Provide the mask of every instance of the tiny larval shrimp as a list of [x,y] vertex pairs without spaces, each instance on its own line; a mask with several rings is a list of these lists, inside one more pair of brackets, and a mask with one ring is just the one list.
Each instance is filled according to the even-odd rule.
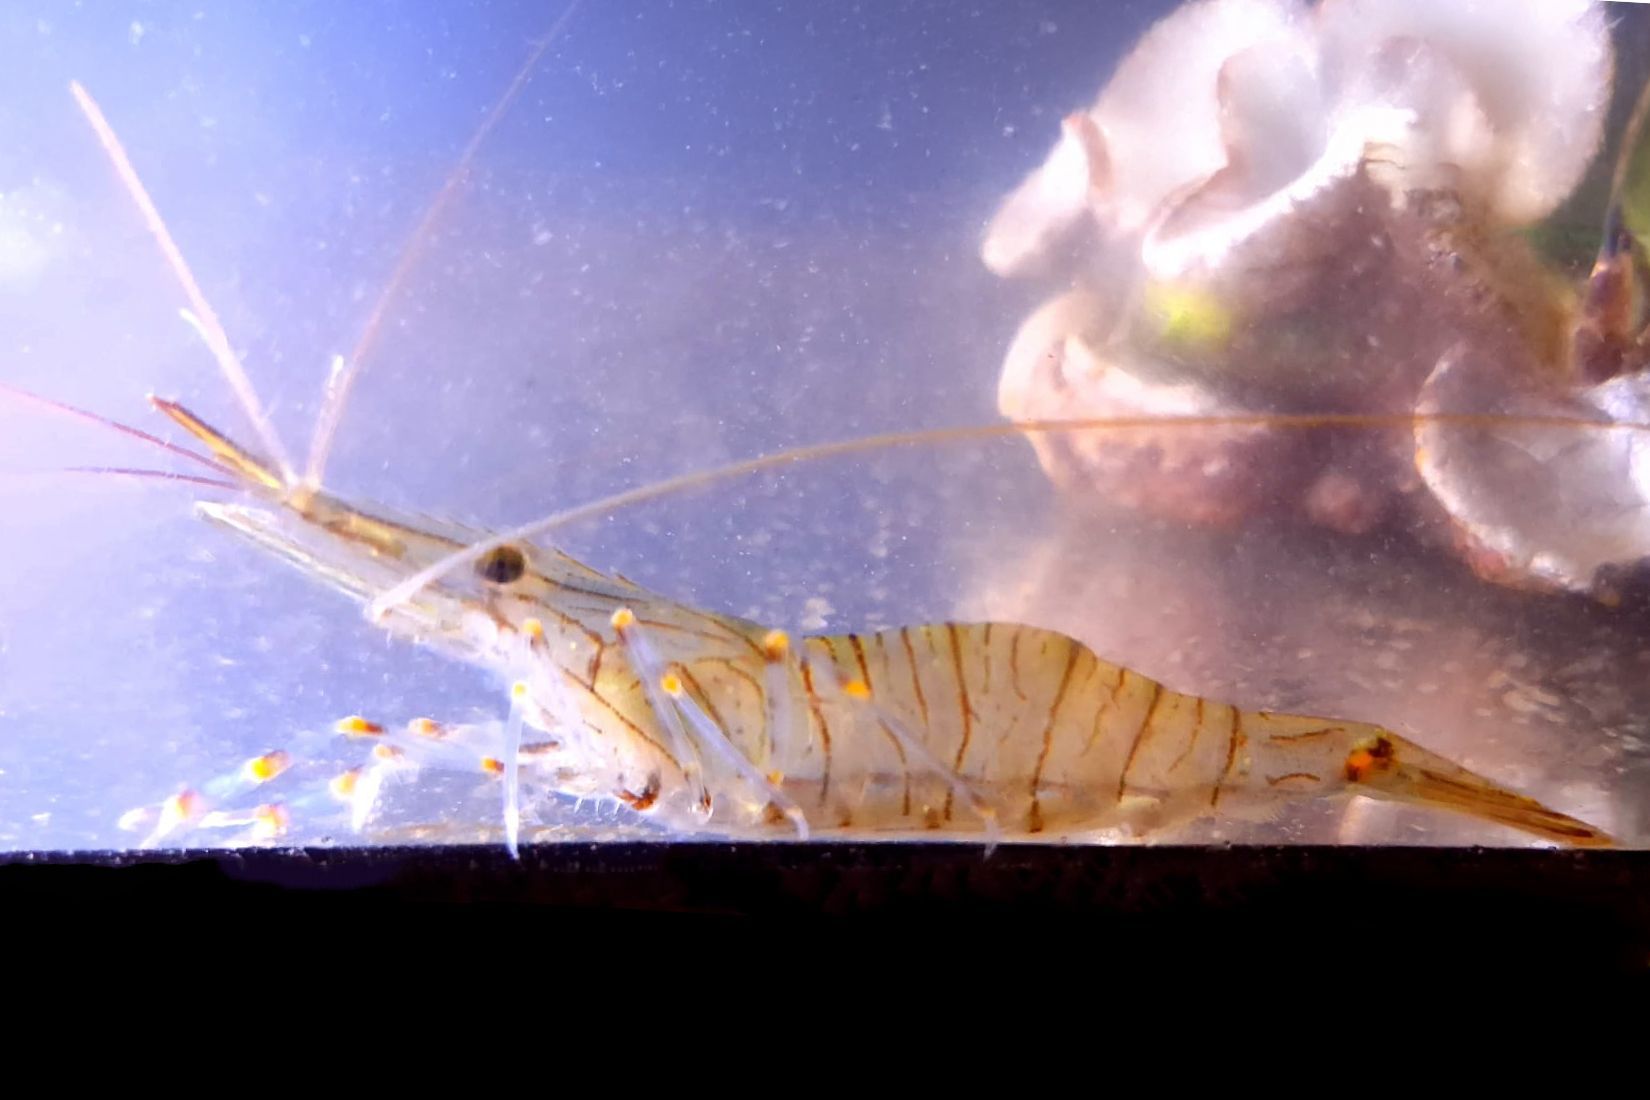
[[[244,494],[249,503],[200,503],[200,514],[362,602],[381,627],[502,675],[510,687],[507,719],[456,725],[420,717],[398,732],[357,716],[340,721],[337,732],[373,742],[368,761],[285,803],[261,796],[267,785],[308,765],[302,751],[272,751],[213,781],[126,815],[153,846],[194,828],[235,827],[253,841],[277,839],[310,801],[340,805],[357,831],[372,823],[389,785],[442,769],[497,777],[505,842],[514,850],[523,824],[550,795],[618,801],[673,830],[739,836],[881,838],[915,836],[1004,841],[1156,834],[1198,818],[1267,814],[1287,801],[1361,795],[1465,813],[1567,845],[1610,845],[1604,832],[1507,789],[1375,724],[1250,711],[1177,691],[1102,658],[1065,634],[1011,623],[946,622],[872,632],[800,636],[680,603],[529,540],[590,509],[578,509],[499,536],[353,505],[322,489],[323,466],[363,350],[337,364],[307,464],[299,471],[282,445],[230,343],[100,111],[77,85],[78,98],[189,298],[188,319],[216,358],[261,439],[257,455],[170,399],[151,403],[207,449],[211,477],[185,479]],[[730,468],[733,472],[830,453],[944,436],[941,431],[798,450]],[[730,470],[662,482],[589,508],[620,505]],[[1076,430],[1074,426],[1003,425],[989,431]],[[1396,422],[1390,417],[1341,417],[1342,422]]]

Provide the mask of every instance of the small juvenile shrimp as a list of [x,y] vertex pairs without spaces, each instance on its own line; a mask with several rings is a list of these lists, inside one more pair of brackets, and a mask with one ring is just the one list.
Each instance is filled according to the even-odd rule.
[[[264,413],[253,386],[106,121],[84,90],[73,89],[190,299],[189,320],[216,357],[261,438],[264,456],[256,455],[175,402],[151,397],[153,405],[206,448],[207,485],[239,491],[250,503],[199,503],[199,514],[351,596],[385,629],[501,674],[510,686],[508,718],[492,724],[450,726],[424,718],[395,733],[361,717],[341,721],[338,731],[375,742],[367,764],[332,778],[321,797],[343,803],[356,830],[372,822],[388,783],[428,769],[456,769],[499,778],[504,839],[513,852],[533,806],[550,795],[616,800],[674,830],[739,836],[881,838],[905,835],[1010,840],[1152,835],[1195,819],[1266,813],[1286,801],[1363,795],[1465,813],[1568,845],[1609,845],[1604,832],[1473,774],[1389,730],[1364,723],[1257,712],[1181,693],[1102,658],[1065,634],[1009,623],[941,623],[868,633],[797,637],[742,619],[690,607],[528,541],[585,509],[494,537],[349,504],[322,489],[322,471],[361,351],[334,373],[308,462],[300,474]],[[238,826],[254,841],[279,837],[305,805],[255,800],[255,793],[302,761],[285,751],[254,758],[233,774],[127,816],[156,845],[191,827]],[[940,432],[830,445],[740,464],[739,469],[956,433]],[[623,494],[601,506],[654,496],[712,473]]]

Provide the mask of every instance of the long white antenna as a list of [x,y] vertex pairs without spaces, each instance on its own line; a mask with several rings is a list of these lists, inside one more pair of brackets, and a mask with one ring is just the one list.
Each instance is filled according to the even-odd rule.
[[795,447],[659,480],[554,513],[454,551],[367,602],[364,615],[376,623],[392,608],[404,603],[440,577],[505,543],[530,541],[560,528],[679,492],[778,468],[894,447],[916,447],[1020,436],[1052,436],[1101,431],[1130,432],[1219,427],[1263,427],[1287,431],[1335,427],[1363,430],[1410,427],[1423,423],[1466,427],[1517,426],[1627,431],[1650,436],[1650,422],[1604,422],[1564,415],[1445,413],[1242,413],[1184,416],[1144,416],[1011,421],[989,424],[900,431]]
[[264,410],[248,374],[234,352],[224,328],[200,288],[118,138],[94,99],[78,82],[71,82],[70,90],[111,161],[120,180],[139,209],[148,228],[184,291],[190,306],[183,314],[210,350],[258,434],[271,461],[277,466],[286,485],[295,485],[295,474],[287,453]]
[[462,152],[459,161],[424,214],[373,307],[354,350],[348,358],[335,360],[329,375],[306,466],[304,484],[311,489],[320,488],[324,468],[349,395],[363,363],[375,342],[390,305],[429,239],[434,225],[463,181],[480,146],[526,84],[542,55],[558,36],[579,5],[579,0],[572,1],[535,47],[499,101],[494,106]]

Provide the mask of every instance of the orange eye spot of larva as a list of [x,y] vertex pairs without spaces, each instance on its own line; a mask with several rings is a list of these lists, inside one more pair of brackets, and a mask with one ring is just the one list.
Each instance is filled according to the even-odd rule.
[[290,826],[290,816],[284,806],[279,804],[267,804],[259,806],[254,812],[252,830],[256,839],[269,840],[277,838],[285,834]]
[[485,773],[491,775],[502,775],[505,769],[503,762],[497,758],[489,756],[481,758],[480,763],[481,770]]
[[862,680],[848,680],[843,686],[844,693],[853,699],[862,700],[868,699],[871,694],[869,686]]
[[277,750],[253,758],[247,761],[243,767],[243,775],[249,782],[262,783],[274,779],[287,769],[290,764],[290,757],[288,753]]
[[418,736],[435,739],[445,736],[447,731],[441,723],[427,717],[421,717],[411,720],[408,724],[409,732]]
[[635,621],[635,614],[628,608],[619,608],[612,613],[610,621],[614,628],[622,631],[634,625]]
[[334,732],[350,736],[375,736],[383,733],[382,726],[358,715],[352,715],[337,721],[334,726]]
[[399,760],[404,755],[403,750],[392,744],[380,744],[373,747],[373,755],[375,759],[386,762]]
[[682,695],[683,687],[680,678],[673,673],[667,673],[661,678],[660,685],[666,694],[674,698]]
[[539,640],[544,637],[544,628],[542,623],[539,619],[530,617],[523,621],[521,629],[530,639]]
[[347,801],[352,797],[358,785],[361,774],[361,768],[353,768],[334,777],[329,783],[329,790],[333,797],[341,801]]
[[184,790],[170,797],[163,803],[160,815],[163,829],[175,827],[191,820],[203,811],[205,806],[199,794],[191,790]]

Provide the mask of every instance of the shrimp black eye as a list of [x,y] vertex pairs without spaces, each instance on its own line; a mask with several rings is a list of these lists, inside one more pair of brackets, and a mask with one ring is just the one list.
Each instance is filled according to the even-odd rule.
[[488,582],[499,585],[511,584],[523,577],[527,567],[526,557],[521,549],[512,545],[506,544],[492,548],[477,559],[475,568],[478,575]]

